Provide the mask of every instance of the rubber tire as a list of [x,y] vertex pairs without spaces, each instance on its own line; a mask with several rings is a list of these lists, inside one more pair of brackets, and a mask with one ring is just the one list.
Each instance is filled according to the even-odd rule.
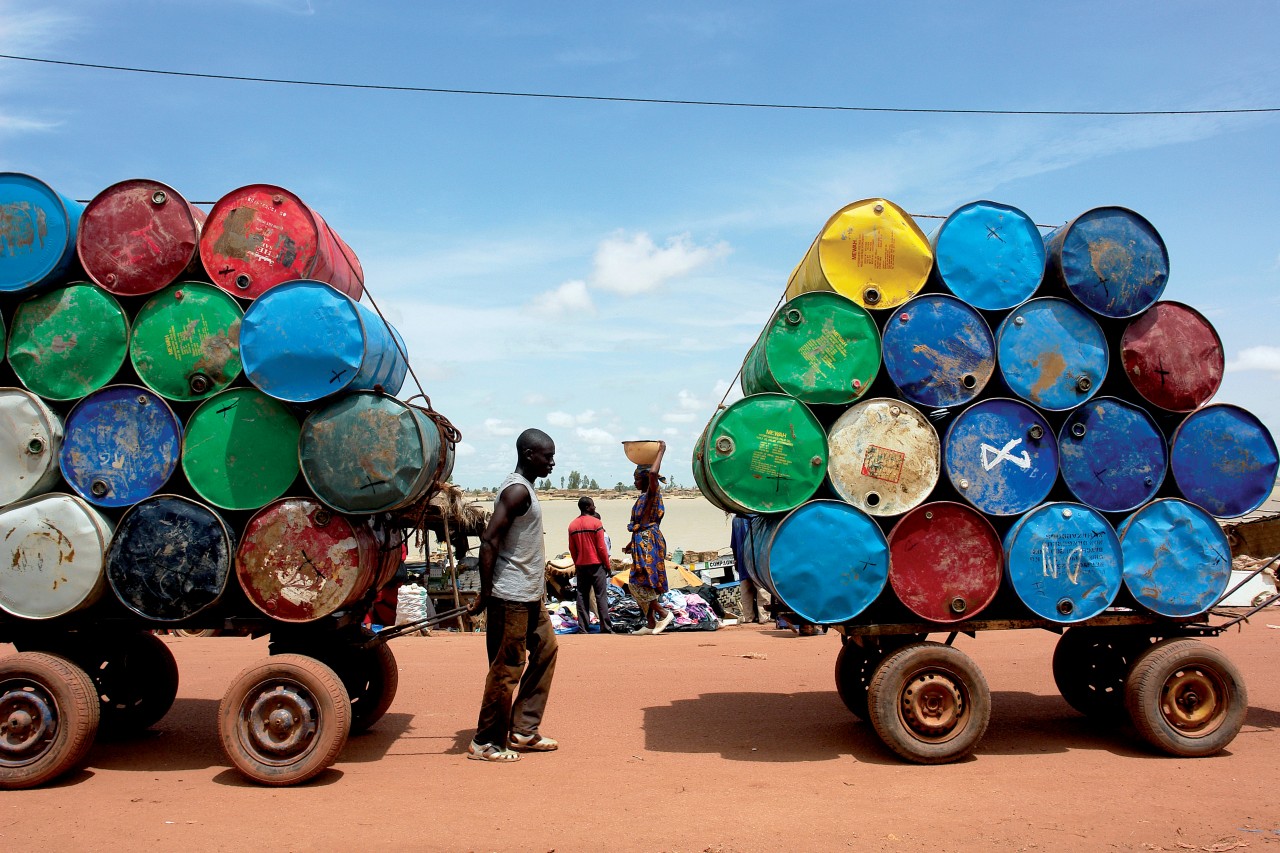
[[1154,642],[1148,631],[1123,628],[1077,626],[1067,629],[1057,642],[1052,659],[1052,674],[1059,692],[1071,707],[1085,716],[1105,722],[1119,722],[1125,720],[1125,687],[1132,662]]
[[[347,740],[350,731],[351,707],[345,688],[335,672],[323,662],[301,655],[285,654],[270,657],[243,670],[231,684],[219,705],[218,722],[221,745],[228,760],[250,780],[269,786],[286,786],[300,783],[312,778],[333,764]],[[242,729],[248,722],[250,708],[245,707],[250,697],[267,693],[273,687],[289,686],[308,701],[314,714],[315,729],[302,749],[284,759],[273,759],[242,736]]]
[[[868,692],[870,722],[881,740],[899,756],[918,764],[941,764],[955,761],[968,755],[974,750],[985,732],[990,720],[991,698],[986,679],[973,661],[959,649],[936,642],[922,642],[909,645],[888,655],[872,676]],[[933,739],[913,731],[901,712],[908,686],[916,683],[917,679],[930,673],[943,676],[961,692],[961,718],[953,729]]]
[[398,691],[398,666],[392,651],[386,643],[381,643],[369,649],[355,649],[354,664],[350,673],[339,671],[352,705],[351,733],[361,733],[373,726],[389,709]]
[[186,638],[199,638],[220,636],[219,629],[207,628],[205,629],[174,629],[173,633],[178,636]]
[[21,688],[20,682],[34,682],[30,686],[44,694],[42,698],[50,702],[57,717],[55,731],[47,747],[30,762],[0,765],[0,789],[14,790],[39,786],[81,766],[93,744],[99,726],[99,706],[92,681],[82,668],[64,657],[42,652],[20,652],[0,660],[0,695],[6,695],[11,687]]
[[844,641],[835,661],[835,683],[837,692],[844,705],[856,716],[864,720],[868,720],[868,696],[867,691],[870,679],[878,662],[878,658],[872,650],[852,641]]
[[[1152,646],[1133,663],[1125,691],[1125,705],[1140,736],[1154,747],[1170,755],[1181,757],[1202,757],[1216,754],[1229,745],[1242,727],[1248,708],[1248,694],[1241,675],[1232,662],[1219,650],[1192,639],[1170,639]],[[1200,734],[1189,732],[1174,725],[1166,711],[1166,690],[1175,688],[1188,671],[1198,676],[1210,692],[1215,705]]]

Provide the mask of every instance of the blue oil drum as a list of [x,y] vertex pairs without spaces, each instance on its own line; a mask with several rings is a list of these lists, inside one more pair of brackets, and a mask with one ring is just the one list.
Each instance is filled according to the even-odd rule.
[[1191,616],[1205,612],[1221,598],[1230,583],[1232,562],[1230,546],[1223,530],[1213,517],[1195,505],[1175,498],[1165,498],[1145,505],[1123,522],[1119,527],[1123,558],[1123,578],[1126,587],[1140,605],[1158,614],[1172,617]]
[[1185,419],[1175,432],[1171,441],[1171,467],[1176,484],[1184,497],[1219,518],[1237,517],[1255,510],[1265,502],[1274,489],[1278,468],[1277,446],[1266,426],[1253,414],[1242,408],[1228,404],[1213,404],[1195,411]]
[[1085,311],[1064,299],[1047,297],[1030,300],[1014,309],[1001,323],[996,334],[999,367],[1004,381],[1017,396],[1045,410],[1064,411],[1081,404],[1097,393],[1108,370],[1109,356],[1106,338],[1098,322]]
[[232,576],[235,550],[234,535],[224,520],[211,508],[186,497],[164,494],[144,499],[128,510],[118,524],[106,557],[106,574],[112,590],[124,605],[142,617],[159,622],[175,622],[195,617],[213,607],[223,595]]
[[1105,317],[1124,318],[1136,316],[1156,302],[1164,291],[1169,275],[1168,253],[1163,240],[1152,224],[1135,212],[1121,207],[1102,207],[1087,211],[1044,237],[1047,252],[1046,279],[1062,285],[1086,308]]
[[1084,621],[1097,615],[1112,604],[1122,585],[1123,564],[1120,542],[1112,526],[1100,512],[1080,504],[1054,501],[1026,513],[1005,536],[1004,545],[1007,577],[1018,598],[1037,615],[1054,622],[1066,624]]
[[22,292],[57,282],[67,274],[76,258],[76,236],[84,205],[58,193],[40,180],[25,174],[0,171],[0,292]]
[[1011,516],[1021,514],[1043,502],[1054,485],[1059,469],[1059,454],[1056,440],[1048,422],[1032,406],[1007,398],[992,398],[975,403],[961,413],[947,430],[943,444],[943,464],[949,480],[962,497],[980,511],[997,516]]
[[104,507],[128,506],[154,494],[169,480],[179,462],[182,436],[182,424],[164,399],[148,389],[130,385],[106,386],[84,398],[68,413],[60,456],[62,475],[75,492],[92,504]]
[[1041,284],[1045,269],[1046,255],[1043,239],[1038,228],[1027,214],[1011,206],[984,200],[964,205],[952,213],[931,237],[935,260],[935,271],[947,289],[968,304],[983,310],[1001,310],[1011,308],[1031,297]]
[[886,322],[883,334],[883,356],[887,372],[906,400],[924,407],[943,408],[962,405],[971,401],[985,388],[995,369],[996,361],[995,343],[988,324],[976,310],[958,298],[941,294],[929,294],[914,298],[895,310]]
[[843,501],[813,500],[784,515],[756,516],[751,521],[748,544],[753,554],[752,563],[759,583],[799,616],[816,624],[838,624],[855,618],[875,600],[887,584],[889,561],[888,542],[873,518]]
[[1128,512],[1151,500],[1163,482],[1168,466],[1168,454],[1162,433],[1153,418],[1141,407],[1113,397],[1098,397],[1077,408],[1068,415],[1058,435],[1060,467],[1064,482],[1076,499],[1089,506],[1105,512]]
[[300,280],[273,287],[257,298],[246,311],[240,329],[240,353],[245,374],[254,385],[271,396],[292,403],[312,402],[339,392],[380,389],[393,395],[399,392],[407,371],[404,342],[397,331],[372,311],[322,281]]

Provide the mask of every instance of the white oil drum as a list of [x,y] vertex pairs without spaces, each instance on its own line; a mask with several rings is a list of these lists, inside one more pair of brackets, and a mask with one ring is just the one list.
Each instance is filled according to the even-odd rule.
[[828,478],[833,489],[842,499],[873,516],[895,516],[907,512],[925,501],[936,485],[940,474],[940,440],[935,428],[921,412],[906,402],[890,398],[875,398],[850,406],[828,430]]
[[105,557],[113,529],[108,519],[80,498],[63,493],[51,493],[13,504],[0,511],[0,608],[12,615],[29,619],[50,619],[88,607],[98,600],[106,589]]
[[55,487],[60,475],[58,459],[63,437],[63,421],[36,395],[19,388],[0,388],[0,507],[46,492]]

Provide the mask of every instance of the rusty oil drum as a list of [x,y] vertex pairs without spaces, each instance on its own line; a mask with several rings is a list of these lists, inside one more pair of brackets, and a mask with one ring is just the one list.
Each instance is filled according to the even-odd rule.
[[1125,318],[1136,316],[1156,302],[1164,291],[1169,275],[1168,253],[1163,240],[1152,224],[1136,212],[1120,207],[1101,207],[1087,211],[1044,237],[1047,252],[1046,281],[1062,287],[1088,309],[1104,317]]
[[22,389],[0,387],[0,507],[54,489],[61,475],[58,462],[64,431],[63,420],[36,395]]
[[378,581],[382,567],[376,536],[365,523],[338,514],[313,499],[292,497],[273,502],[255,514],[246,525],[236,552],[235,567],[239,584],[253,606],[271,618],[290,623],[304,623],[323,618],[359,600]]
[[234,535],[224,520],[211,508],[183,496],[167,494],[144,499],[129,509],[119,521],[106,556],[106,573],[108,581],[117,598],[128,608],[144,618],[161,622],[175,622],[195,617],[215,606],[225,591],[232,573],[235,544]]
[[168,399],[182,401],[202,400],[229,386],[240,374],[239,333],[243,312],[234,298],[210,284],[186,281],[173,285],[149,299],[135,316],[129,351],[130,359],[141,380],[149,387]]
[[1190,412],[1207,403],[1217,391],[1222,381],[1225,366],[1223,344],[1212,324],[1193,308],[1177,302],[1159,301],[1129,323],[1121,336],[1120,358],[1126,378],[1143,400],[1161,409],[1176,412]]
[[305,279],[322,281],[354,299],[359,299],[363,292],[364,274],[356,255],[319,214],[288,189],[256,183],[225,194],[214,206],[208,216],[200,238],[200,258],[211,281],[234,296],[246,299],[255,299],[271,288],[286,281]]
[[1194,504],[1173,497],[1148,503],[1124,521],[1119,528],[1123,557],[1123,578],[1125,586],[1140,605],[1157,614],[1174,617],[1199,615],[1216,604],[1226,591],[1231,579],[1232,555],[1226,535],[1214,518]]
[[1276,443],[1266,426],[1252,413],[1238,406],[1219,403],[1206,406],[1192,413],[1179,425],[1170,442],[1170,468],[1181,495],[1218,518],[1238,517],[1259,508],[1272,495],[1280,466]]
[[931,622],[950,623],[977,616],[992,602],[1000,589],[1003,570],[1003,550],[1001,541],[991,523],[979,512],[961,503],[945,501],[925,503],[910,511],[895,524],[888,537],[890,556],[889,582],[898,599],[916,615]]
[[816,624],[838,624],[855,618],[879,596],[887,582],[890,561],[887,541],[872,517],[843,501],[812,500],[784,515],[756,516],[751,521],[747,540],[758,582],[797,615]]
[[171,187],[154,180],[132,179],[115,184],[99,192],[85,208],[76,241],[77,253],[85,272],[92,281],[118,296],[134,296],[154,293],[180,279],[202,273],[198,250],[201,228],[206,218],[205,212],[190,203]]
[[915,298],[901,306],[886,320],[883,336],[884,360],[887,373],[904,398],[917,405],[933,408],[945,408],[969,403],[984,390],[996,369],[996,351],[994,338],[986,321],[976,309],[955,297],[942,294],[926,294]]
[[1168,466],[1168,452],[1164,438],[1155,419],[1142,407],[1114,397],[1097,397],[1069,413],[1059,432],[1058,440],[1062,478],[1069,491],[1080,502],[1104,512],[1128,512],[1153,499],[1164,481]]
[[1064,411],[1084,403],[1098,392],[1107,374],[1109,363],[1108,344],[1100,324],[1086,311],[1064,299],[1044,297],[1030,300],[1016,307],[999,325],[996,336],[999,369],[1006,384],[1019,397],[1047,411]]
[[1122,586],[1123,559],[1119,540],[1110,522],[1098,511],[1077,503],[1055,502],[1042,505],[1027,513],[1009,530],[1004,539],[1006,577],[1020,600],[1036,615],[1053,622],[1066,624],[1084,621],[1099,614],[1113,603]]
[[949,426],[943,441],[943,465],[948,478],[963,499],[985,513],[997,516],[1017,516],[1046,500],[1057,478],[1059,465],[1057,441],[1047,420],[1031,406],[1011,399],[993,398],[975,403],[963,411]]
[[877,398],[854,404],[840,416],[828,431],[828,479],[834,491],[844,500],[873,516],[892,516],[904,513],[923,502],[937,485],[940,471],[939,437],[936,430],[926,417],[908,403],[890,398]]
[[84,206],[57,192],[39,179],[22,173],[0,172],[0,292],[16,293],[30,291],[62,281],[74,270],[76,237]]
[[834,291],[869,309],[886,309],[896,307],[917,294],[927,283],[933,264],[933,254],[927,238],[909,214],[897,205],[883,198],[872,198],[850,203],[829,218],[788,280],[786,294],[788,300],[809,291]]
[[28,389],[47,399],[61,401],[75,400],[103,387],[116,375],[126,359],[130,334],[128,315],[113,295],[94,284],[74,283],[29,298],[19,305],[14,314],[7,347],[9,361],[16,375]]
[[313,412],[303,423],[298,443],[298,458],[305,481],[321,501],[342,513],[365,514],[385,512],[411,505],[430,493],[451,472],[454,446],[445,440],[438,424],[422,410],[387,395],[363,391],[345,396]]
[[13,504],[0,511],[0,529],[5,533],[0,539],[0,609],[15,616],[38,620],[55,618],[89,607],[101,598],[107,587],[104,569],[104,559],[112,534],[112,524],[106,517],[80,498],[68,494],[50,493]]

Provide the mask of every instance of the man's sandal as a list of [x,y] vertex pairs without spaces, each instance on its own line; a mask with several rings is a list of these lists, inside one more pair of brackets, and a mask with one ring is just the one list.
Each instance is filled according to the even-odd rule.
[[509,746],[514,749],[538,752],[545,752],[557,750],[559,745],[554,739],[544,737],[537,733],[529,734],[513,733],[509,737]]
[[498,746],[494,744],[479,744],[473,740],[469,745],[467,752],[467,759],[495,762],[514,762],[520,759],[519,753]]

